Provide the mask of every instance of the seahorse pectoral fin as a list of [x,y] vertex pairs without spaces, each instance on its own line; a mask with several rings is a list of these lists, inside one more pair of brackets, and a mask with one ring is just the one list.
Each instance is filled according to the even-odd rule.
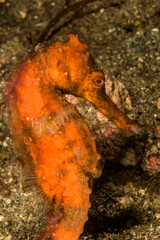
[[118,128],[120,128],[122,132],[125,136],[131,136],[138,133],[141,129],[141,126],[136,122],[132,120],[123,113],[112,101],[108,96],[104,94],[100,94],[100,95],[95,92],[94,95],[87,95],[87,99],[101,112],[110,120],[114,122]]

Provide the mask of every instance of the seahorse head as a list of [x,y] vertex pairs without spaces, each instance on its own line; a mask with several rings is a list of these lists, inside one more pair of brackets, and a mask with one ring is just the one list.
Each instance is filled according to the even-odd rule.
[[84,92],[91,91],[96,91],[99,87],[103,85],[104,81],[104,76],[101,70],[95,70],[95,65],[92,59],[89,51],[89,47],[87,44],[83,43],[79,40],[78,35],[70,34],[69,37],[69,41],[65,43],[59,42],[54,45],[47,48],[46,52],[43,56],[47,65],[46,71],[49,77],[47,81],[51,82],[54,87],[68,93],[72,93],[75,95],[84,97]]
[[96,108],[100,111],[107,117],[113,121],[126,135],[132,135],[140,131],[140,127],[123,114],[105,93],[105,80],[104,75],[102,69],[98,69],[95,65],[90,54],[88,45],[84,43],[79,40],[78,35],[74,34],[69,34],[69,41],[65,43],[59,42],[54,45],[47,48],[43,56],[47,65],[44,72],[45,76],[44,79],[50,83],[55,90],[59,90],[63,93],[69,93],[86,99],[95,105]]

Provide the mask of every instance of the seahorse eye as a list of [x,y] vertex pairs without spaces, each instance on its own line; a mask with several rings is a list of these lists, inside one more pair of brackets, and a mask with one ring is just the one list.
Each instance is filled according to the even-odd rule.
[[103,81],[101,79],[97,79],[96,82],[98,84],[99,84]]
[[95,86],[97,87],[101,87],[103,85],[104,81],[102,78],[95,78],[93,81]]

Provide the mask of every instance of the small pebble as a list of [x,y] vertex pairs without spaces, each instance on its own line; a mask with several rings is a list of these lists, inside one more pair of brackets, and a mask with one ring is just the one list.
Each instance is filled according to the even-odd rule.
[[3,221],[4,217],[3,215],[0,215],[0,222]]
[[160,98],[158,98],[157,103],[157,107],[160,111]]
[[159,33],[159,29],[157,28],[153,28],[152,31],[152,33]]
[[160,138],[160,123],[157,123],[155,127],[154,128],[154,132],[156,137],[159,138]]
[[123,157],[120,162],[125,166],[136,166],[138,162],[138,160],[136,156],[135,157],[135,153],[133,149],[128,149],[130,150],[126,151]]

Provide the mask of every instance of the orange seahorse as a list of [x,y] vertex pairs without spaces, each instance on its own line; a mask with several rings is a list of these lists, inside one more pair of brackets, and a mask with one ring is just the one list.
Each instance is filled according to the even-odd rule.
[[87,220],[88,210],[90,206],[89,199],[91,192],[88,184],[91,179],[99,177],[101,173],[99,162],[100,157],[96,150],[95,140],[90,131],[87,124],[74,107],[65,100],[64,93],[69,93],[86,99],[93,103],[95,107],[111,120],[128,136],[137,133],[140,129],[139,125],[131,120],[121,112],[113,102],[105,95],[104,84],[104,76],[102,71],[95,68],[89,53],[89,47],[84,43],[80,42],[77,35],[69,34],[69,41],[65,43],[59,42],[52,46],[46,47],[38,47],[36,53],[31,57],[23,61],[19,66],[16,71],[11,74],[5,88],[5,96],[9,114],[9,125],[13,138],[22,154],[25,162],[29,164],[35,173],[37,184],[45,194],[54,202],[49,213],[46,227],[37,235],[36,239],[40,240],[44,239],[53,240],[77,240],[82,232],[84,224]]

